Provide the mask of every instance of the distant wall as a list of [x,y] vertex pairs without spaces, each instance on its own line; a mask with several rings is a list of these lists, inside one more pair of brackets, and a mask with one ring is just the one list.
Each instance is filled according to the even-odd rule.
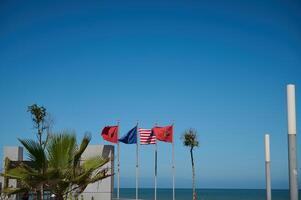
[[[96,200],[98,199],[111,200],[112,198],[113,191],[114,185],[114,177],[112,176],[100,181],[93,184],[90,184],[82,194],[85,200],[89,200],[92,199]],[[114,171],[114,167],[113,169],[114,163],[114,146],[112,145],[89,145],[86,150],[83,154],[82,156],[82,160],[93,157],[94,156],[99,156],[108,157],[112,158],[110,162],[103,167],[105,168],[110,168],[109,173],[113,173]]]

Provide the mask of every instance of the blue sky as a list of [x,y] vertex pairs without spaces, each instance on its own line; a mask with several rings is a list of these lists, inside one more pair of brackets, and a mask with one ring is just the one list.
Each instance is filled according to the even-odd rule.
[[[157,1],[71,1],[25,1],[3,0],[0,4],[0,117],[1,149],[5,145],[18,145],[16,138],[34,138],[30,115],[26,112],[27,106],[36,103],[45,106],[54,120],[54,131],[68,129],[76,131],[80,139],[87,130],[93,134],[92,144],[108,144],[100,138],[99,133],[103,126],[116,123],[119,118],[122,133],[126,132],[135,125],[138,119],[141,127],[150,128],[156,123],[166,125],[175,122],[176,187],[191,187],[191,171],[189,151],[181,145],[180,136],[185,129],[192,127],[199,131],[200,148],[195,151],[197,182],[197,188],[264,188],[264,133],[271,133],[272,184],[274,188],[288,188],[287,151],[286,95],[286,83],[296,83],[297,95],[297,114],[300,114],[301,60],[301,25],[300,2],[294,1]],[[121,187],[135,187],[135,145],[121,145]],[[160,143],[158,147],[159,187],[171,187],[171,145]],[[153,187],[153,146],[142,146],[140,153],[140,181],[142,187]],[[301,155],[301,137],[298,137],[298,154]],[[297,116],[297,125],[301,124],[300,117]]]

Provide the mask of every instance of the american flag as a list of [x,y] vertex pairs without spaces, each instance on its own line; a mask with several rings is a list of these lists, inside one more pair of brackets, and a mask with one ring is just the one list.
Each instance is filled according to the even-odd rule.
[[140,144],[143,145],[152,144],[156,144],[156,136],[153,134],[151,129],[146,129],[140,128],[138,129],[140,136]]

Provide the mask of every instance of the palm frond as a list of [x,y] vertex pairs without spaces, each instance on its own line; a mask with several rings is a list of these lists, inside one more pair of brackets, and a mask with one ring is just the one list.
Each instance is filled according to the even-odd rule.
[[63,169],[67,168],[71,165],[73,164],[73,153],[75,152],[76,146],[76,139],[75,134],[71,134],[67,133],[69,134],[63,134],[53,135],[47,146],[48,155],[49,163],[50,167]]
[[76,178],[73,183],[79,186],[77,190],[78,193],[82,193],[86,188],[88,185],[104,179],[113,175],[114,174],[108,174],[108,168],[98,171],[95,175],[94,172],[88,171],[84,173],[79,177]]
[[101,180],[108,177],[113,175],[114,174],[110,174],[108,173],[109,169],[107,168],[102,170],[101,170],[90,179],[89,183],[93,183]]
[[79,174],[73,178],[73,182],[77,184],[85,184],[85,183],[89,184],[90,180],[96,175],[98,174],[98,171],[100,171],[102,166],[103,166],[109,162],[109,158],[104,158],[97,156],[95,157],[89,158],[88,160],[84,161],[84,162],[81,166],[82,169],[80,174]]
[[80,159],[83,153],[86,149],[91,140],[91,134],[85,134],[84,138],[83,138],[79,149],[75,152],[74,159],[74,166],[78,165],[80,161]]
[[24,188],[12,188],[6,187],[8,188],[3,188],[2,192],[7,195],[11,195],[18,194],[23,192],[27,192],[28,190]]
[[82,166],[85,171],[94,170],[95,170],[101,167],[109,162],[109,158],[103,158],[99,156],[94,156],[96,157],[92,157],[84,161],[84,164],[83,162]]
[[47,160],[45,152],[42,146],[37,142],[33,140],[29,139],[18,139],[25,148],[27,150],[28,154],[29,160],[33,162],[36,169],[40,169],[40,170],[46,167]]

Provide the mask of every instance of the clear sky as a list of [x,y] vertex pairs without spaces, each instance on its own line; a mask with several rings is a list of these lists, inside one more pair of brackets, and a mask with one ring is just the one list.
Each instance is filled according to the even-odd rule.
[[[197,187],[206,188],[263,188],[265,184],[264,179],[264,133],[271,133],[272,184],[273,188],[288,188],[287,147],[286,96],[286,83],[296,83],[297,95],[297,114],[301,116],[301,5],[297,0],[223,1],[166,1],[162,0],[140,1],[109,0],[105,1],[27,1],[1,0],[0,5],[0,143],[1,149],[6,145],[18,145],[16,138],[34,138],[30,115],[26,111],[28,105],[35,103],[45,106],[54,120],[54,131],[66,129],[75,130],[80,139],[86,130],[93,134],[92,144],[108,144],[100,138],[99,133],[103,126],[113,124],[119,119],[121,124],[121,133],[125,133],[139,121],[140,127],[151,128],[154,124],[167,125],[175,120],[176,187],[191,187],[191,171],[189,151],[181,145],[180,136],[185,129],[192,127],[199,131],[200,148],[195,151],[197,182]],[[121,187],[135,187],[135,145],[121,145]],[[171,145],[160,143],[158,147],[158,175],[159,187],[171,187]],[[140,182],[142,187],[153,187],[153,146],[142,146],[140,153]],[[301,137],[298,137],[298,154],[301,159]],[[297,125],[301,125],[301,118],[297,116]]]

